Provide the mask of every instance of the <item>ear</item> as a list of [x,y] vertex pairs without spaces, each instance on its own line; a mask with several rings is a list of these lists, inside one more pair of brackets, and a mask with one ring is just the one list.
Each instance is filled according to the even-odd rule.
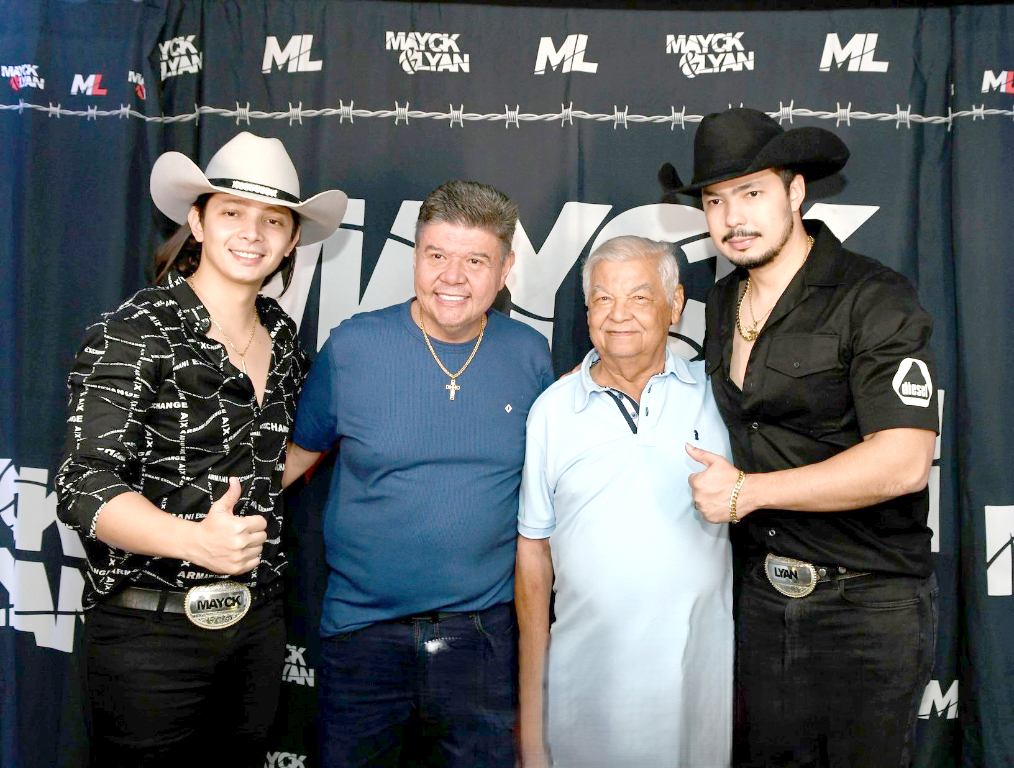
[[806,195],[805,179],[802,175],[797,173],[789,184],[788,195],[791,210],[794,212],[799,212]]
[[679,284],[674,294],[671,315],[670,325],[674,325],[679,322],[685,305],[685,294],[683,285]]
[[293,233],[287,250],[285,256],[292,254],[298,243],[301,233],[301,227],[297,225]]
[[201,214],[195,206],[192,206],[188,214],[187,219],[192,233],[196,241],[199,243],[203,242],[203,227],[201,223]]
[[514,251],[510,251],[507,257],[504,261],[502,267],[498,289],[498,291],[502,290],[505,286],[508,275],[515,262],[515,255]]

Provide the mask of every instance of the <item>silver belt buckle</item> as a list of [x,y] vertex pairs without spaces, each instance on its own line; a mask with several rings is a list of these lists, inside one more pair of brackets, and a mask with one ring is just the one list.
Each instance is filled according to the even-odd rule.
[[816,568],[813,564],[786,557],[778,556],[768,553],[764,562],[766,575],[769,582],[779,593],[791,598],[802,598],[813,592],[819,579]]
[[231,581],[224,581],[192,587],[184,596],[184,607],[186,616],[191,623],[201,628],[215,630],[227,628],[239,622],[247,613],[251,604],[251,592],[247,586]]

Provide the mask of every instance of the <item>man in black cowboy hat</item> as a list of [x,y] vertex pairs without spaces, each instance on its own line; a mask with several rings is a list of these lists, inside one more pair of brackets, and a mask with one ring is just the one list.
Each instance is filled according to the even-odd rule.
[[297,243],[325,240],[340,224],[348,198],[335,189],[301,201],[295,168],[280,141],[241,132],[213,156],[205,172],[179,152],[164,153],[151,173],[151,194],[158,208],[181,227],[156,255],[157,284],[139,292],[90,327],[70,375],[66,454],[56,479],[60,518],[84,535],[88,561],[84,645],[93,765],[177,766],[188,764],[263,766],[265,741],[277,705],[286,642],[281,591],[282,466],[299,390],[309,366],[292,322],[273,299],[257,295],[265,282],[278,272],[287,284]]
[[737,568],[737,715],[735,757],[737,765],[894,766],[909,765],[917,706],[931,672],[935,648],[936,587],[930,550],[927,480],[934,451],[937,419],[929,344],[931,323],[908,280],[873,260],[847,251],[822,222],[801,220],[807,182],[835,173],[845,165],[849,151],[833,133],[812,127],[785,131],[766,114],[745,108],[705,116],[695,138],[694,182],[674,191],[700,195],[715,247],[738,268],[712,288],[707,297],[705,357],[717,402],[730,431],[734,462],[688,445],[687,452],[705,468],[689,478],[696,506],[711,523],[730,523]]

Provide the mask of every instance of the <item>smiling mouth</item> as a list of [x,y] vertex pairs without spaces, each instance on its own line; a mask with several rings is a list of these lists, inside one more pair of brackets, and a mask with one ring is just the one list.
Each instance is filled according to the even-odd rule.
[[462,303],[466,301],[468,297],[459,295],[453,295],[436,293],[435,295],[438,300],[451,303]]
[[257,260],[263,258],[265,254],[246,251],[241,251],[232,248],[230,252],[241,259],[250,260]]

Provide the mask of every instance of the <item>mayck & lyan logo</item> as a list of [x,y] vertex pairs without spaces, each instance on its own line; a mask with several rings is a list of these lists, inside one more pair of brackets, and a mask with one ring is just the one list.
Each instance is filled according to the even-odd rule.
[[679,61],[680,70],[687,78],[693,78],[698,75],[732,71],[732,72],[753,71],[755,62],[753,51],[746,51],[741,39],[744,33],[740,31],[708,34],[694,34],[666,35],[666,53],[680,56]]

